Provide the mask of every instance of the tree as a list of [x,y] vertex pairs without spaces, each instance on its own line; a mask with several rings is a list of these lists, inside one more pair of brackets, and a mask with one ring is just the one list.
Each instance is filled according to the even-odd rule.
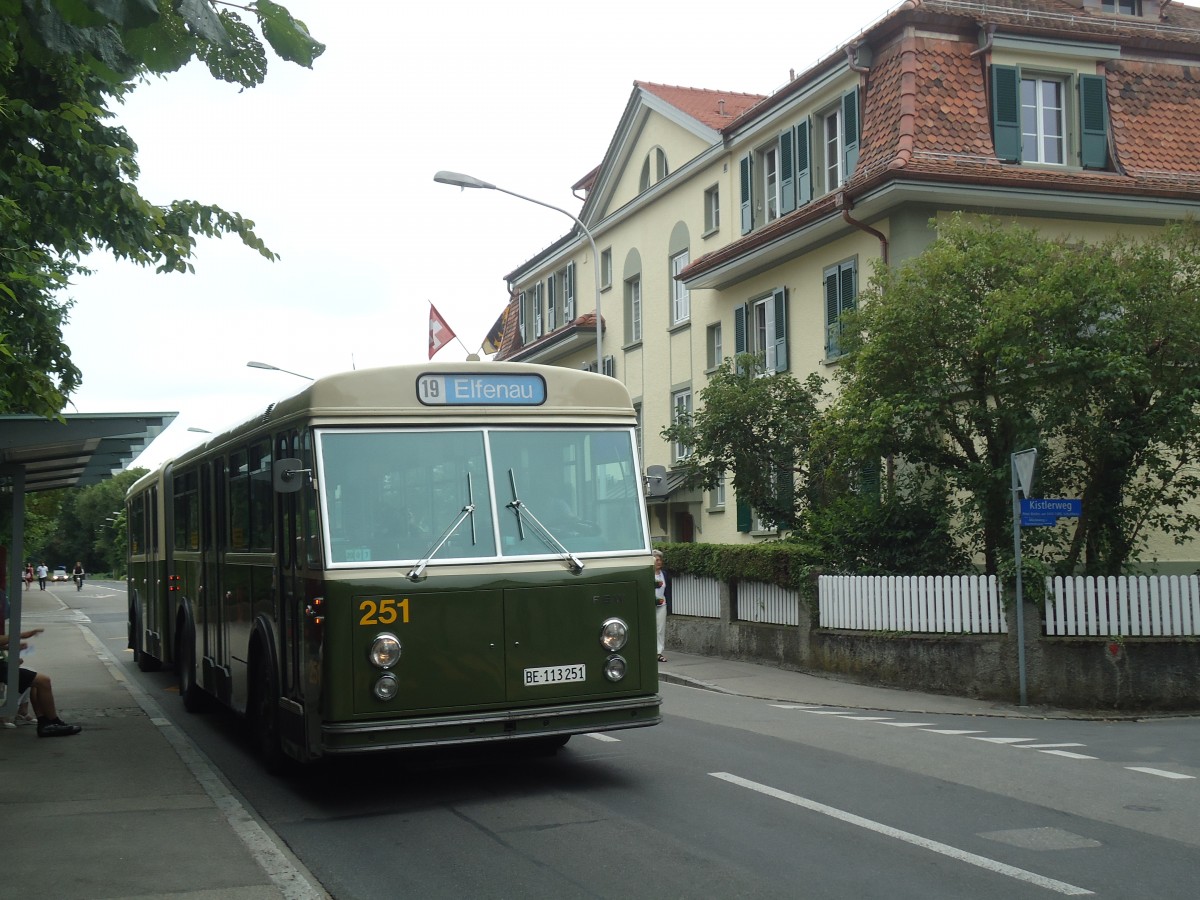
[[[161,272],[189,272],[197,237],[233,235],[268,259],[276,258],[254,231],[254,222],[219,207],[182,199],[158,207],[137,192],[137,147],[124,129],[111,124],[111,108],[148,75],[173,72],[193,58],[202,60],[215,77],[251,87],[262,82],[266,71],[264,39],[281,58],[310,67],[324,49],[284,7],[265,0],[242,6],[211,0],[0,0],[0,306],[5,324],[0,332],[0,411],[56,416],[82,379],[61,334],[72,301],[59,298],[73,278],[90,274],[79,260],[97,248]],[[241,17],[252,13],[263,40]]]
[[689,449],[689,454],[677,464],[691,486],[712,490],[730,473],[738,502],[749,504],[765,522],[784,530],[796,527],[804,498],[794,490],[797,479],[803,484],[807,476],[808,455],[822,404],[827,400],[824,379],[813,373],[802,383],[786,373],[764,374],[763,357],[747,354],[739,357],[736,366],[726,359],[699,394],[699,409],[691,417],[678,420],[662,432],[663,437]]
[[[971,548],[982,554],[988,573],[995,573],[1011,541],[1010,454],[1038,446],[1042,489],[1083,497],[1085,510],[1061,564],[1074,570],[1082,553],[1088,573],[1121,571],[1150,525],[1183,538],[1196,521],[1186,505],[1197,496],[1194,447],[1200,435],[1200,280],[1197,230],[1182,227],[1141,243],[1113,241],[1092,245],[1049,239],[1028,228],[957,216],[938,224],[938,239],[922,254],[896,270],[878,270],[860,297],[861,308],[847,317],[838,406],[841,415],[874,443],[878,453],[943,474],[962,501],[959,511]],[[1038,536],[1052,546],[1054,533]]]

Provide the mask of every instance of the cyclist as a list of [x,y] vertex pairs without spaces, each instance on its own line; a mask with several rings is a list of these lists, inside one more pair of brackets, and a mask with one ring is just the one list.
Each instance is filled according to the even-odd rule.
[[77,561],[72,572],[72,576],[77,586],[77,591],[81,591],[85,573],[81,561]]

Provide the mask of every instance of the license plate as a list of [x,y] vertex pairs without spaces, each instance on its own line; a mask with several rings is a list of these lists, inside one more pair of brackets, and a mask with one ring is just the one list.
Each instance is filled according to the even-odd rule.
[[582,664],[568,665],[533,668],[524,669],[524,686],[535,686],[574,682],[581,682],[586,680],[586,666]]

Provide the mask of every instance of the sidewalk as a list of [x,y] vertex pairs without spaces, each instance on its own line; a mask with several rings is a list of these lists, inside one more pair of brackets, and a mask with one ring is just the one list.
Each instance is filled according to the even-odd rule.
[[80,613],[67,608],[55,595],[68,587],[51,586],[44,592],[34,589],[23,592],[22,631],[42,627],[26,666],[51,676],[61,719],[84,726],[80,736],[38,739],[35,727],[0,728],[0,827],[2,834],[4,882],[20,900],[96,900],[100,898],[176,898],[200,900],[306,900],[327,896],[272,834],[256,820],[197,749],[163,717],[156,700],[127,680]]

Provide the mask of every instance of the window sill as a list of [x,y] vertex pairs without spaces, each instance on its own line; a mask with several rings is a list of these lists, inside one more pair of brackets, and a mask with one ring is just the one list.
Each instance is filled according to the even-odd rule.
[[668,333],[672,334],[689,329],[691,325],[690,319],[688,319],[671,325],[668,329]]
[[717,236],[720,232],[719,226],[705,231],[700,235],[702,240],[705,240],[712,237]]
[[640,339],[623,345],[621,349],[625,352],[641,349],[643,341]]

